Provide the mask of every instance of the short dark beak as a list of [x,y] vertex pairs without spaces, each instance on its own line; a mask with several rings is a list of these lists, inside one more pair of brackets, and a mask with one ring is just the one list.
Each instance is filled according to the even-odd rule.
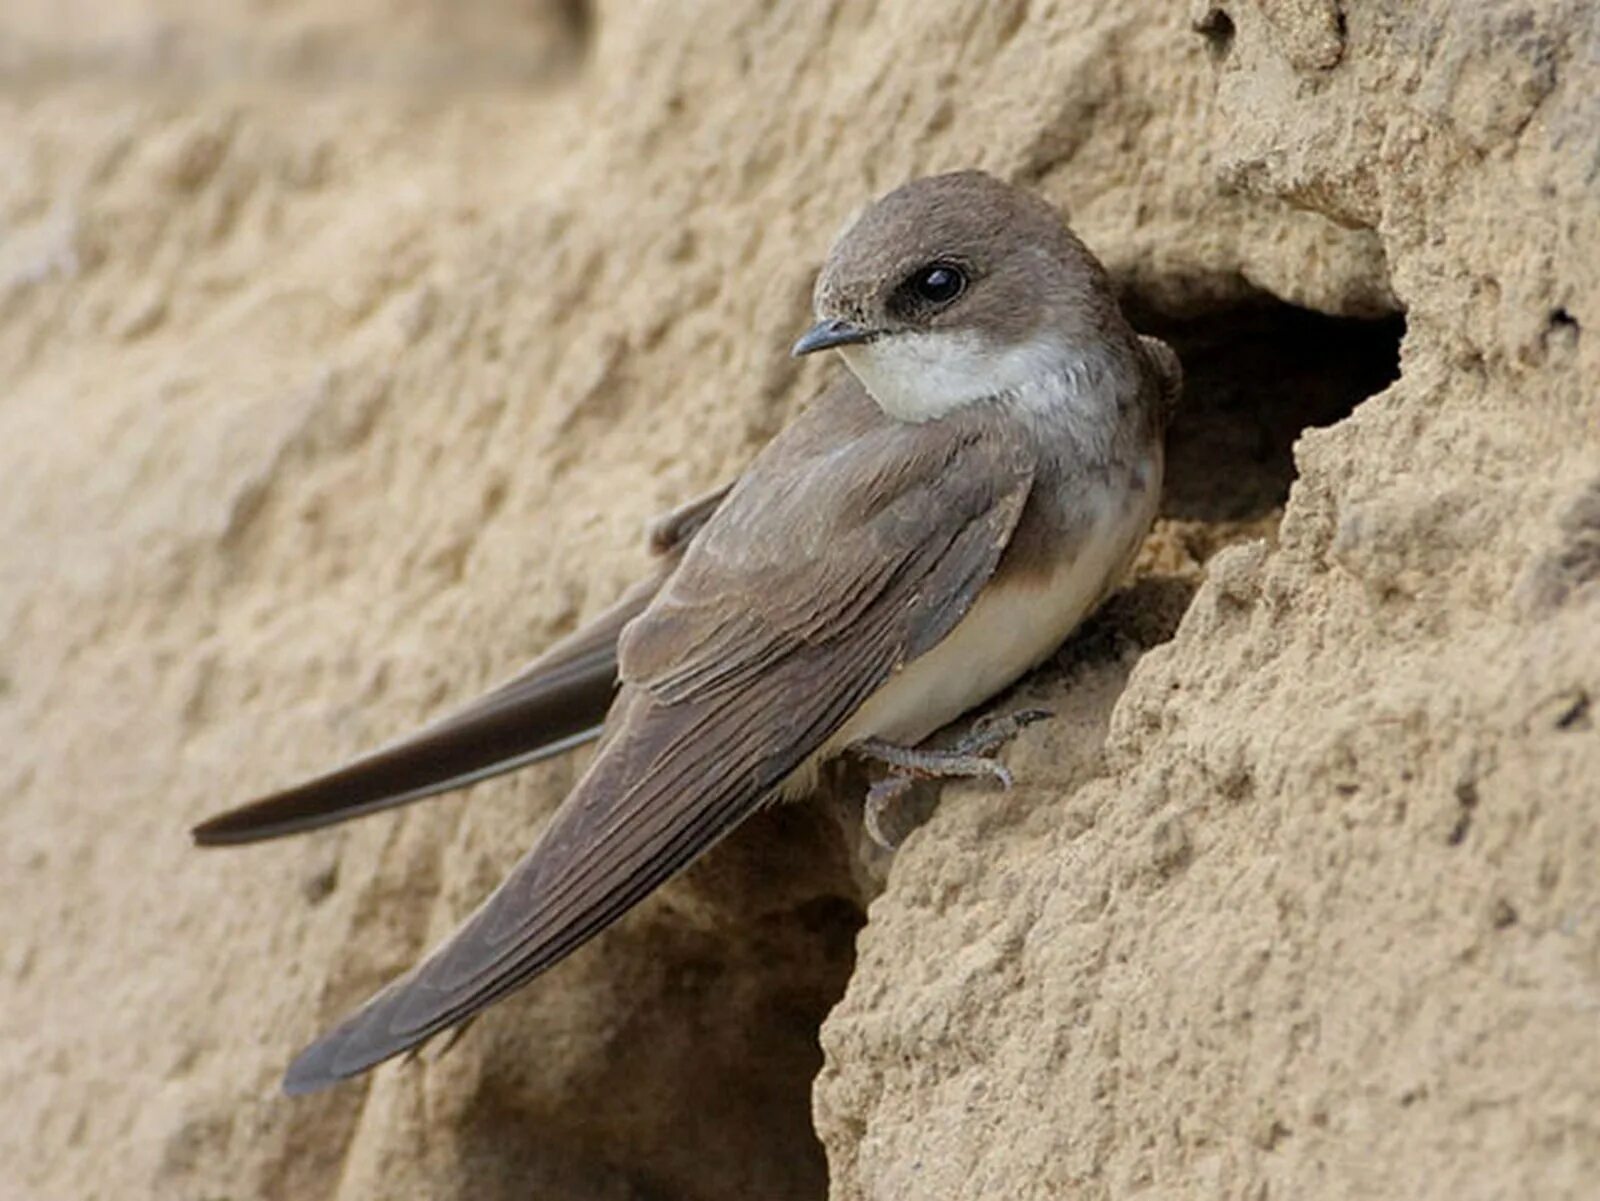
[[795,343],[791,351],[792,357],[800,357],[822,350],[839,346],[862,343],[871,340],[875,332],[842,319],[829,319],[818,322]]

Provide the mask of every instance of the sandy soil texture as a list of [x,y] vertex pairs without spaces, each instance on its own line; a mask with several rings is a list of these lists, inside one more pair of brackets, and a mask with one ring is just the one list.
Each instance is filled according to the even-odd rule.
[[[13,1],[0,14],[0,627],[0,1197],[19,1201],[574,1197],[603,1199],[1590,1198],[1600,1171],[1600,9],[1581,0],[1295,0],[641,4],[633,0]],[[582,767],[581,753],[410,811],[254,850],[196,852],[190,822],[400,733],[503,675],[612,599],[645,564],[645,519],[731,475],[839,367],[787,358],[827,243],[860,203],[915,174],[974,165],[1040,189],[1109,265],[1141,327],[1171,338],[1190,371],[1163,513],[1124,592],[1017,695],[1056,710],[1011,748],[1014,792],[951,786],[892,862],[860,856],[846,779],[817,801],[764,815],[603,938],[475,1025],[457,1046],[310,1099],[280,1098],[276,1080],[295,1049],[446,932],[510,866]]]

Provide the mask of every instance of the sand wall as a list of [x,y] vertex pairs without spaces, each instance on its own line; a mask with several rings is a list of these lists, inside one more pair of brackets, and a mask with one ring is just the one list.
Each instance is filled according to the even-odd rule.
[[[0,16],[0,1038],[0,1196],[26,1198],[639,1198],[1584,1197],[1600,1167],[1600,11],[1580,0],[802,4],[400,0],[60,5],[21,0]],[[288,1055],[453,926],[516,859],[584,762],[579,754],[445,800],[298,841],[224,853],[190,848],[191,821],[391,737],[487,685],[612,599],[643,566],[646,517],[730,476],[838,366],[787,359],[821,254],[859,204],[912,175],[973,164],[1042,190],[1108,264],[1141,326],[1172,338],[1191,374],[1164,511],[1126,591],[1019,694],[1057,711],[1010,752],[1017,790],[952,787],[891,863],[858,857],[846,793],[763,816],[605,937],[477,1024],[454,1049],[305,1100],[275,1094]]]

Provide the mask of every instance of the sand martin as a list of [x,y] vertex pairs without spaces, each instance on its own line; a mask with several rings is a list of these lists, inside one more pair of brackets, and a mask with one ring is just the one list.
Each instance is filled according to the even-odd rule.
[[1180,367],[1170,347],[1129,327],[1102,267],[1044,200],[970,170],[913,181],[874,203],[839,237],[815,283],[815,324],[792,348],[795,356],[836,349],[849,370],[765,447],[738,480],[666,516],[652,532],[659,570],[606,613],[481,700],[415,735],[324,776],[203,823],[195,835],[205,845],[241,842],[306,829],[463,785],[599,735],[595,759],[511,874],[443,944],[298,1056],[284,1078],[287,1092],[307,1092],[360,1072],[476,1015],[595,936],[766,803],[808,792],[822,760],[860,748],[903,771],[973,771],[991,763],[967,753],[913,750],[920,741],[1048,658],[1120,580],[1155,517],[1163,473],[1163,429],[1180,389]]

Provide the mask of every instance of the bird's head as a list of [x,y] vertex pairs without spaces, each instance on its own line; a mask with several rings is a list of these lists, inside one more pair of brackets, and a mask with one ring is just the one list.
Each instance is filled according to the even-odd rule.
[[980,172],[968,171],[920,179],[895,190],[868,208],[834,244],[813,291],[816,324],[794,344],[796,357],[835,347],[868,392],[892,415],[906,421],[927,421],[969,403],[1014,390],[1093,344],[1120,321],[1102,268],[1043,199]]

